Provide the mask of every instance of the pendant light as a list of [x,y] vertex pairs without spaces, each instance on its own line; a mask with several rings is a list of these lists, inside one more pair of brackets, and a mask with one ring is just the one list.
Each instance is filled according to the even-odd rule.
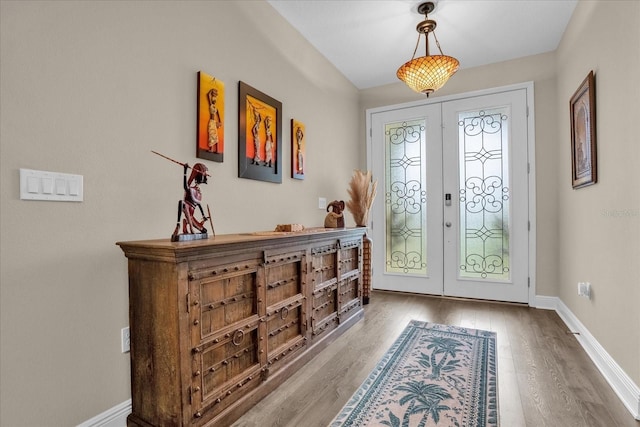
[[[418,38],[412,59],[401,66],[396,73],[397,77],[404,82],[413,90],[417,92],[426,94],[428,96],[443,86],[454,73],[458,70],[459,62],[456,58],[444,55],[437,39],[434,31],[437,25],[435,21],[428,19],[428,14],[434,10],[435,6],[434,2],[426,2],[418,5],[418,12],[425,15],[425,19],[417,25],[416,29],[419,34]],[[441,55],[429,55],[429,33],[433,33],[434,38]],[[421,35],[424,34],[426,43],[426,55],[416,58],[415,57],[419,44]]]

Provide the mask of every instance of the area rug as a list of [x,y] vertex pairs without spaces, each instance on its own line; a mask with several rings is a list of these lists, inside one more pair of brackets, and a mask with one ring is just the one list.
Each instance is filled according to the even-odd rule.
[[366,426],[419,427],[434,426],[479,427],[498,426],[497,376],[496,353],[496,334],[492,332],[412,320],[375,368],[331,423],[330,427],[347,426]]

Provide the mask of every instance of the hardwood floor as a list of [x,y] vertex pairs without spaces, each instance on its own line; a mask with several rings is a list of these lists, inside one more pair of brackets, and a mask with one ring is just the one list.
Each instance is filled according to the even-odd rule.
[[504,427],[549,426],[640,427],[623,405],[579,344],[555,312],[535,309],[519,305],[471,301],[374,291],[369,305],[365,306],[365,318],[339,338],[237,421],[233,427],[326,427],[335,416],[411,319],[496,331],[497,337],[500,425]]

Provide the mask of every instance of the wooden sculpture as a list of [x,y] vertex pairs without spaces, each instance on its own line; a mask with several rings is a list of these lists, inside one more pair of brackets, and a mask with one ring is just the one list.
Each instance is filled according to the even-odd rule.
[[[208,169],[203,163],[196,163],[192,168],[186,163],[179,162],[152,150],[153,153],[173,162],[183,166],[183,181],[184,195],[183,199],[178,202],[178,212],[176,225],[171,237],[171,241],[179,241],[205,239],[208,238],[208,231],[204,225],[208,219],[212,228],[212,232],[215,238],[215,232],[213,228],[213,222],[208,204],[207,209],[208,217],[205,213],[201,203],[202,199],[202,194],[200,188],[200,184],[207,184]],[[196,220],[196,209],[198,209],[202,218],[201,220]],[[190,176],[187,178],[188,169],[192,169]],[[182,233],[180,233],[180,228],[182,224]]]
[[327,212],[330,212],[325,216],[324,227],[327,228],[345,228],[344,217],[345,202],[343,201],[333,200],[327,207]]

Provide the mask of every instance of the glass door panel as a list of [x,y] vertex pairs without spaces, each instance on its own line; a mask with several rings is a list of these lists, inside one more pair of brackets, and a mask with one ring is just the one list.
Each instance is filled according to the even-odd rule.
[[506,106],[490,111],[484,110],[458,113],[459,206],[460,254],[460,278],[510,280],[509,257],[509,231],[511,220],[509,213],[509,125],[510,118]]
[[386,248],[385,273],[409,274],[427,276],[427,217],[426,200],[427,196],[426,169],[426,119],[407,121],[385,124],[385,144],[386,148],[385,165],[385,184],[384,188],[385,218],[384,227],[388,244]]
[[373,280],[375,288],[427,294],[442,294],[442,188],[441,184],[442,162],[442,144],[441,109],[439,105],[429,105],[382,112],[372,116],[372,171],[378,182],[378,195],[372,208],[373,230]]
[[444,294],[452,296],[519,302],[528,302],[528,199],[526,91],[522,89],[498,94],[447,102],[443,104],[444,144],[444,159],[445,165],[444,184],[445,192],[452,194],[450,203],[444,206],[444,249],[445,271]]

